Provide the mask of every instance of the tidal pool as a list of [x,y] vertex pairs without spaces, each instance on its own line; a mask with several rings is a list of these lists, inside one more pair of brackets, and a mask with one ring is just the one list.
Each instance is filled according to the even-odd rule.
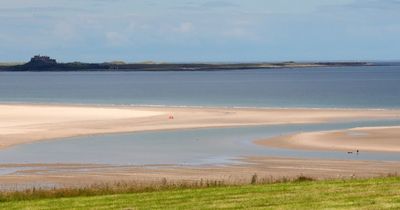
[[384,160],[400,160],[400,153],[382,153],[362,152],[358,155],[350,155],[344,152],[309,151],[268,148],[253,144],[254,140],[263,139],[276,136],[300,132],[343,129],[367,126],[383,126],[400,125],[400,121],[363,121],[319,124],[297,125],[256,126],[246,127],[196,129],[129,133],[68,138],[14,146],[0,151],[0,163],[68,163],[91,164],[136,165],[167,164],[182,165],[202,165],[206,164],[221,165],[237,162],[240,158],[248,156],[269,156],[336,159]]

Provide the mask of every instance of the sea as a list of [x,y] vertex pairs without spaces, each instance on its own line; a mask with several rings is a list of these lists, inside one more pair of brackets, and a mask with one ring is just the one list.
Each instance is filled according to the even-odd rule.
[[295,107],[324,108],[400,108],[400,66],[366,66],[362,67],[297,68],[289,69],[267,69],[253,70],[186,72],[44,72],[0,72],[0,103],[16,102],[31,103],[91,104],[127,105],[178,106],[238,107],[268,107],[291,108]]

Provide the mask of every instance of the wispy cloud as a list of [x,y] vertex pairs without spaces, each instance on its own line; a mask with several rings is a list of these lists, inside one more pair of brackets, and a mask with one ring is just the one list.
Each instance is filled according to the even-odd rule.
[[182,33],[187,33],[191,32],[194,28],[193,23],[189,22],[184,22],[180,24],[179,25],[179,26],[175,28],[176,31]]
[[392,10],[394,9],[397,10],[400,8],[400,0],[355,0],[353,3],[346,5],[348,8],[353,9],[362,9],[387,10],[387,9]]
[[240,5],[232,1],[218,0],[210,0],[208,1],[200,1],[196,2],[196,1],[183,2],[179,4],[172,6],[171,8],[176,11],[185,12],[195,11],[200,12],[208,12],[216,10],[228,10],[238,8]]
[[198,5],[201,7],[206,8],[223,8],[238,7],[239,5],[231,1],[215,0],[213,1],[207,1]]
[[[400,54],[400,12],[400,0],[304,0],[300,1],[284,0],[172,0],[165,1],[155,0],[17,0],[0,0],[0,47],[2,52],[0,60],[17,60],[21,57],[25,58],[34,53],[47,52],[62,60],[85,58],[101,60],[110,56],[123,56],[119,59],[140,60],[188,61],[200,58],[204,60],[240,60],[251,57],[255,60],[338,59],[352,59],[346,57],[368,58],[372,55],[384,58]],[[368,45],[375,45],[374,52],[368,52]],[[346,53],[340,46],[346,45]]]

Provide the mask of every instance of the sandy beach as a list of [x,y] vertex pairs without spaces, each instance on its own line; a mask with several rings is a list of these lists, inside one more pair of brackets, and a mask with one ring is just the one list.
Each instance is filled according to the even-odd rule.
[[[96,106],[57,105],[0,104],[0,149],[15,145],[74,136],[127,132],[214,127],[223,127],[257,125],[297,124],[370,119],[400,119],[400,110],[346,109],[269,109],[235,108],[207,108]],[[203,180],[221,180],[227,183],[247,183],[255,172],[262,178],[277,179],[302,175],[310,176],[319,179],[345,177],[367,177],[382,176],[391,173],[397,173],[400,169],[399,161],[324,160],[312,159],[271,157],[249,157],[241,159],[242,163],[223,166],[186,166],[166,165],[136,166],[85,164],[0,164],[0,177],[1,189],[8,189],[17,187],[48,186],[81,186],[97,183],[124,181],[134,181],[139,183],[148,184],[161,181],[165,178],[172,182],[187,182]],[[264,146],[300,149],[344,150],[355,150],[355,145],[362,151],[400,151],[400,145],[397,140],[400,133],[400,127],[382,127],[378,128],[358,128],[342,131],[304,133],[255,142]]]
[[341,151],[356,152],[357,150],[361,151],[384,152],[400,152],[400,126],[394,126],[392,127],[373,127],[355,128],[346,130],[313,132],[303,133],[264,140],[256,141],[257,144],[272,147],[308,150],[318,150]]
[[314,123],[334,121],[362,119],[400,119],[400,110],[324,109],[262,109],[240,108],[193,108],[171,107],[148,107],[96,106],[54,105],[41,105],[5,104],[0,106],[0,148],[4,148],[9,146],[37,141],[77,136],[127,132],[159,130],[216,127],[259,125],[266,125],[304,123]]

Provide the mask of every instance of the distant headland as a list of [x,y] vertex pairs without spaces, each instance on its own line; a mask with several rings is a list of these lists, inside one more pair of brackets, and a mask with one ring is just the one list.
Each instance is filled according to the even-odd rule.
[[48,56],[37,55],[32,57],[30,61],[24,64],[2,65],[0,63],[0,71],[207,71],[228,70],[251,69],[266,69],[289,68],[320,67],[360,66],[366,66],[381,65],[381,64],[370,62],[291,62],[293,61],[285,62],[265,62],[243,63],[155,63],[151,62],[141,63],[110,62],[96,63],[71,62],[69,63],[59,63],[54,59],[53,59]]

